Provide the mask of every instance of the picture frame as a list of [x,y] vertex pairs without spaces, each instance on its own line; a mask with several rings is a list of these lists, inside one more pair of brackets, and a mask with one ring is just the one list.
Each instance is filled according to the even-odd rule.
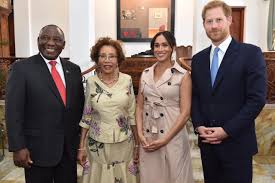
[[7,9],[10,9],[10,0],[0,0],[0,7]]
[[126,42],[150,42],[153,37],[157,32],[162,31],[171,31],[174,35],[175,8],[175,0],[165,0],[161,1],[155,0],[148,0],[144,1],[138,0],[117,0],[117,39]]

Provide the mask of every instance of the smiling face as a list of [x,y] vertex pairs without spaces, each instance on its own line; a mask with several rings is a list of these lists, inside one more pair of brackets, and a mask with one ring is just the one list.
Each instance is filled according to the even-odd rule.
[[118,66],[117,54],[116,50],[113,46],[109,46],[105,45],[104,47],[103,45],[99,52],[98,64],[100,68],[100,71],[104,74],[113,74],[116,70]]
[[153,47],[154,56],[156,57],[158,61],[162,62],[163,61],[170,61],[173,50],[164,36],[162,34],[158,36],[155,40]]
[[208,9],[205,14],[205,19],[203,24],[207,35],[210,38],[214,45],[216,45],[216,46],[223,42],[229,35],[230,33],[230,26],[232,22],[232,17],[230,16],[226,17],[222,8],[223,7],[215,7],[217,8]]
[[54,60],[59,56],[63,49],[64,49],[65,45],[64,35],[60,28],[59,28],[56,26],[45,26],[40,32],[38,39],[38,48],[40,52],[43,56],[44,57],[49,60]]

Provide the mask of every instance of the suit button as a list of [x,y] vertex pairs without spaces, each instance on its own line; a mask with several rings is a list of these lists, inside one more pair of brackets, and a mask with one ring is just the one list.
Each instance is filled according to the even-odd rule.
[[145,115],[148,116],[148,113],[146,111]]
[[164,130],[160,130],[160,133],[164,133]]
[[160,97],[160,100],[163,100],[163,97]]
[[165,115],[162,113],[160,113],[160,116],[163,117]]
[[149,133],[151,131],[148,129],[146,129],[146,132]]
[[171,84],[171,82],[168,82],[169,87]]

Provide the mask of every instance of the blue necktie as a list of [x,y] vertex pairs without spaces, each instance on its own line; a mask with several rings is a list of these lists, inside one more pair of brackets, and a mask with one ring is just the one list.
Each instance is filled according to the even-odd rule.
[[214,83],[218,70],[219,67],[218,62],[218,55],[219,49],[217,46],[214,50],[214,52],[212,60],[211,69],[210,67],[211,73],[211,83],[213,87]]

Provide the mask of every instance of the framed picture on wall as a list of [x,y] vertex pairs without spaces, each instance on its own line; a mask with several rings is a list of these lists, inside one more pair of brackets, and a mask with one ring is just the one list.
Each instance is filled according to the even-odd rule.
[[174,33],[175,6],[175,0],[130,0],[132,1],[126,0],[117,0],[117,39],[126,42],[149,42],[155,34],[161,31],[166,31],[164,30],[170,31]]

